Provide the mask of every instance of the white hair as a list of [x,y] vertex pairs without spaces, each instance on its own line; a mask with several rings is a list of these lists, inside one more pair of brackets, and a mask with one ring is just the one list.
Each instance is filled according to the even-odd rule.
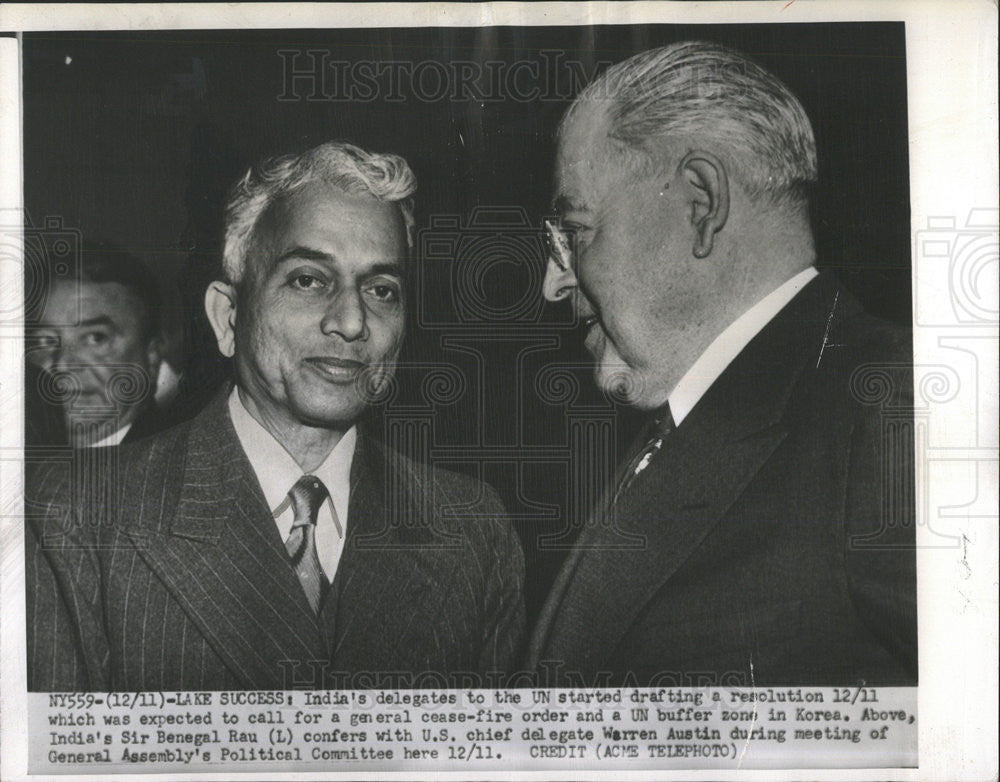
[[417,187],[416,177],[405,160],[398,155],[372,153],[344,141],[330,141],[303,153],[270,158],[250,168],[232,190],[226,206],[223,269],[230,283],[239,283],[243,278],[255,228],[261,216],[275,200],[312,181],[319,180],[339,188],[347,193],[367,193],[380,201],[398,204],[405,223],[408,246],[412,249],[413,241],[412,233],[415,223],[412,196]]
[[727,163],[731,174],[753,198],[766,197],[775,202],[804,203],[809,186],[818,179],[814,130],[800,102],[781,81],[741,54],[718,44],[698,41],[678,43],[639,54],[608,69],[578,96],[562,121],[560,133],[583,105],[601,107],[608,125],[607,139],[633,164],[662,166],[663,142],[672,138],[696,136],[700,143],[708,145]]

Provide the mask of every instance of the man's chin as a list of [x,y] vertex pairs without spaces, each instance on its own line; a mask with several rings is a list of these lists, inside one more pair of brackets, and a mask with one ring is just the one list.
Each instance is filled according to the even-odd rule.
[[[614,366],[598,365],[595,369],[595,381],[601,391],[618,404],[623,404],[642,411],[652,411],[660,408],[666,401],[665,395],[656,392],[637,371],[623,364]],[[657,398],[663,396],[662,400]]]
[[595,382],[604,393],[618,403],[633,405],[637,403],[642,395],[642,384],[631,369],[624,365],[608,366],[599,364],[595,369]]
[[108,398],[106,394],[96,390],[84,390],[75,394],[73,398],[67,402],[67,409],[73,412],[82,413],[91,412],[95,410],[106,411],[104,412],[113,411],[117,408]]
[[319,398],[313,397],[294,400],[292,410],[295,418],[306,426],[344,431],[358,421],[368,405],[351,389],[337,395],[335,399],[328,395]]
[[296,417],[303,425],[317,429],[325,429],[337,431],[345,431],[355,424],[361,418],[364,408],[356,409],[319,409],[311,408],[297,411]]

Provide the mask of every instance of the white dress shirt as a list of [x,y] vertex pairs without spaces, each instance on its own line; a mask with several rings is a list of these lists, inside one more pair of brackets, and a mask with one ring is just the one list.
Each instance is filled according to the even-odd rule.
[[100,447],[116,446],[120,444],[132,426],[131,422],[115,432],[96,442],[92,443],[85,447],[95,448]]
[[[294,513],[287,496],[289,491],[304,473],[293,458],[281,445],[245,408],[239,397],[238,391],[235,386],[228,400],[229,412],[239,440],[257,477],[280,534],[282,541],[286,540],[292,528]],[[328,490],[329,498],[322,505],[318,514],[315,533],[315,540],[320,564],[328,580],[333,581],[343,550],[345,536],[347,532],[351,466],[356,446],[357,430],[352,426],[342,437],[323,463],[311,473],[322,481]]]
[[791,300],[802,288],[818,274],[816,267],[809,267],[792,277],[740,316],[715,339],[689,369],[668,396],[670,409],[675,425],[679,426],[684,419],[710,387],[744,348]]

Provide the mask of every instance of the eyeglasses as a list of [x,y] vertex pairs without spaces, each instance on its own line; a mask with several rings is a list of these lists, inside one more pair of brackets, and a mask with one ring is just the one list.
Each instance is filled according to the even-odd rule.
[[571,268],[573,257],[570,240],[571,236],[551,221],[545,220],[549,250],[549,256],[562,272],[567,272]]

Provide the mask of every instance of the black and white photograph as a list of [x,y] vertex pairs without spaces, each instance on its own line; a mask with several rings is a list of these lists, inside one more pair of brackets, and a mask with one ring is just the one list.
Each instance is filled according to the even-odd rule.
[[[924,743],[945,672],[939,586],[949,566],[968,611],[997,614],[977,584],[995,582],[996,400],[997,245],[996,154],[982,160],[969,208],[922,206],[929,171],[923,114],[926,45],[905,15],[812,18],[714,13],[710,22],[676,14],[579,15],[558,2],[488,23],[493,4],[452,4],[448,21],[379,4],[356,4],[349,25],[301,17],[269,24],[40,26],[16,33],[14,93],[21,182],[3,208],[4,275],[18,275],[17,299],[4,298],[3,383],[17,375],[16,436],[4,437],[4,538],[18,538],[3,574],[21,593],[15,649],[29,774],[332,773],[530,772],[880,768],[924,778],[957,778]],[[981,120],[996,129],[995,93]],[[975,647],[997,651],[995,627]]]

